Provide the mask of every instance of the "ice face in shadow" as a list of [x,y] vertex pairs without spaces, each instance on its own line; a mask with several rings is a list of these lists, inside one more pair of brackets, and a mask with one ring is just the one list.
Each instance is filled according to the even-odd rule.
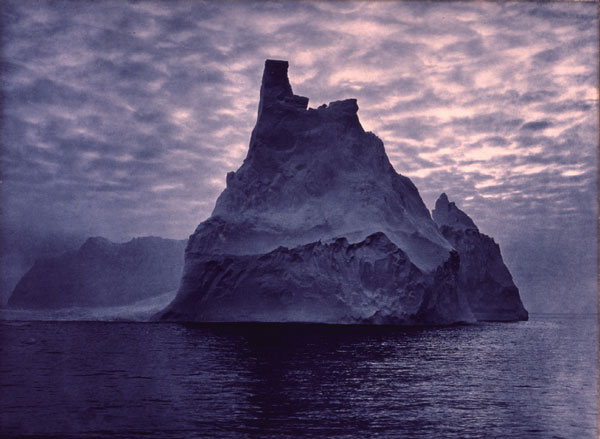
[[288,62],[267,60],[262,81],[257,123],[252,133],[247,157],[239,170],[227,174],[227,187],[217,200],[212,216],[200,225],[190,237],[186,250],[184,274],[176,299],[155,318],[165,320],[206,321],[296,321],[338,323],[359,322],[410,324],[445,324],[475,320],[465,298],[456,288],[459,259],[432,219],[414,184],[392,168],[380,138],[363,130],[357,115],[358,107],[355,99],[332,102],[317,109],[307,108],[308,98],[294,95],[287,76]]
[[183,280],[188,289],[186,294],[180,294],[162,316],[164,320],[225,322],[230,321],[252,321],[403,324],[445,324],[473,320],[468,307],[456,290],[455,277],[458,261],[457,253],[452,253],[448,261],[431,273],[424,273],[411,262],[405,253],[380,232],[369,236],[359,243],[351,244],[343,237],[327,243],[317,242],[290,249],[282,247],[263,255],[212,255],[195,259],[193,272],[187,272]]
[[109,307],[126,305],[160,295],[177,289],[182,272],[185,241],[166,239],[155,237],[136,238],[126,243],[118,244],[101,237],[94,237],[87,240],[77,251],[65,253],[56,257],[39,259],[18,283],[8,301],[8,308],[39,309],[53,309],[71,307]]
[[470,217],[461,210],[443,193],[439,198],[433,211],[433,218],[440,228],[441,232],[460,254],[460,267],[458,279],[458,287],[467,298],[474,315],[479,320],[505,321],[528,320],[528,314],[521,301],[518,289],[514,283],[511,275],[502,258],[499,245],[490,237],[480,232]]

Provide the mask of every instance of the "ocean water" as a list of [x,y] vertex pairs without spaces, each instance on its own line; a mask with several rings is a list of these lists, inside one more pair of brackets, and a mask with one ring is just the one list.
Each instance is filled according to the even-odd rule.
[[532,315],[530,322],[485,324],[439,328],[414,328],[270,324],[200,325],[99,322],[0,322],[0,437],[111,438],[510,438],[597,438],[597,320],[595,315]]

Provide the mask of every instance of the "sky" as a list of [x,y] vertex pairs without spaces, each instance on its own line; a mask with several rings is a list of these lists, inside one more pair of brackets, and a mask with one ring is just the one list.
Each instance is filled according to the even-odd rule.
[[216,199],[225,186],[225,173],[237,169],[244,159],[256,117],[262,69],[266,58],[288,60],[293,93],[309,97],[311,108],[339,99],[357,98],[362,126],[380,136],[395,170],[413,180],[430,210],[441,191],[471,216],[482,232],[494,237],[530,311],[595,311],[597,284],[597,215],[596,211],[598,120],[598,9],[595,3],[475,2],[376,2],[286,1],[281,2],[121,1],[7,1],[2,3],[1,88],[3,98],[0,154],[3,253],[15,255],[32,247],[31,241],[100,235],[116,241],[148,235],[186,239],[200,222],[210,216]]

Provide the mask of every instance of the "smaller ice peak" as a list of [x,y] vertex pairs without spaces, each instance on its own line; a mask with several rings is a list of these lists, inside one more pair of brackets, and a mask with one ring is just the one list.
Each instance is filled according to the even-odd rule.
[[357,128],[362,132],[364,131],[360,123],[358,115],[359,106],[358,106],[356,98],[350,98],[346,99],[333,101],[328,104],[323,104],[316,108],[308,108],[308,115],[318,115],[318,120],[323,121],[334,121],[343,123],[347,127],[352,127]]
[[432,212],[433,219],[439,227],[446,226],[456,230],[473,230],[478,231],[477,227],[469,216],[457,207],[454,202],[450,202],[446,193],[442,193],[436,202],[434,210]]
[[437,201],[436,202],[436,209],[438,205],[438,203],[442,205],[447,205],[450,203],[446,193],[444,191],[439,197]]
[[115,243],[105,238],[100,236],[88,238],[80,248],[81,255],[95,254],[99,252],[104,252],[113,249],[116,245]]
[[261,85],[258,118],[260,119],[264,111],[272,108],[273,106],[278,107],[283,104],[287,107],[303,109],[307,109],[309,99],[302,96],[294,95],[288,76],[288,62],[283,60],[277,60],[267,59],[265,63]]
[[109,240],[109,239],[99,236],[95,236],[87,239],[80,249],[83,254],[86,254],[109,249],[116,250],[119,248],[126,248],[143,247],[150,248],[151,246],[162,245],[166,245],[170,240],[155,236],[135,237],[126,242],[118,243]]
[[331,102],[328,104],[323,104],[316,108],[309,108],[309,111],[316,111],[322,114],[329,113],[336,113],[349,115],[353,115],[357,113],[359,108],[357,102],[357,98],[349,98],[345,99]]
[[96,237],[90,237],[85,241],[84,245],[91,246],[105,246],[109,245],[114,244],[114,243],[107,239],[103,237],[99,236],[94,236]]
[[347,99],[335,101],[329,103],[328,108],[330,111],[334,111],[338,113],[351,114],[356,114],[359,108],[357,103],[357,99],[353,98],[349,98],[351,99]]
[[289,65],[288,61],[266,59],[262,79],[262,87],[268,90],[279,89],[285,95],[292,95],[293,93],[288,77],[288,69]]

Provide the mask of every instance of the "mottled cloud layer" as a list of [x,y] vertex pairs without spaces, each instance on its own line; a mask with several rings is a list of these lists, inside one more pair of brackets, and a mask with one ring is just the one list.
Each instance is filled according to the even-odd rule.
[[310,97],[312,106],[347,97],[358,97],[362,125],[382,139],[397,171],[412,178],[430,208],[443,190],[470,214],[483,231],[499,241],[528,302],[541,309],[548,303],[547,289],[561,289],[563,299],[570,288],[595,292],[597,94],[597,7],[594,3],[458,2],[299,2],[7,1],[3,5],[2,78],[2,204],[5,227],[74,230],[116,239],[149,234],[183,238],[210,214],[228,172],[242,163],[256,115],[261,74],[265,58],[288,59],[293,92]]

